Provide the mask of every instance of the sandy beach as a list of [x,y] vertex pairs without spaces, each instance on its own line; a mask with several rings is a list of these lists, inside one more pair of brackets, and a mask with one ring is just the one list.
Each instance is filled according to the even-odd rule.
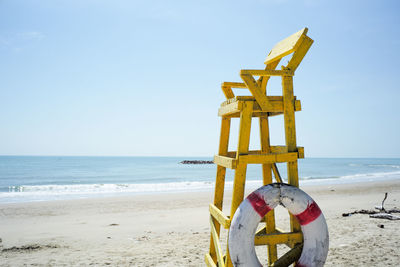
[[[145,195],[123,197],[28,203],[0,204],[0,262],[1,266],[144,266],[204,266],[204,257],[209,245],[209,225],[208,204],[212,199],[212,191],[192,193]],[[342,213],[363,209],[372,209],[381,203],[385,192],[390,193],[385,203],[386,208],[400,207],[400,181],[386,181],[365,183],[301,187],[317,201],[327,220],[330,236],[330,248],[326,266],[398,266],[400,259],[400,221],[393,221],[371,218],[367,215],[358,214],[342,218]],[[283,225],[288,220],[284,208],[276,211]],[[230,191],[226,195],[225,202],[230,204]],[[225,213],[230,208],[226,206]]]

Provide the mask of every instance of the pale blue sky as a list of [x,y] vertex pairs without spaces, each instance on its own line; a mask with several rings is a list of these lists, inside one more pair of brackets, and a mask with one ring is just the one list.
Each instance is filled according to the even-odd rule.
[[[220,119],[217,115],[217,110],[224,97],[220,89],[221,81],[240,81],[239,70],[245,68],[263,68],[264,58],[276,42],[304,27],[309,27],[309,35],[315,42],[295,74],[295,93],[302,102],[303,111],[296,114],[298,145],[305,146],[306,157],[400,157],[399,79],[400,21],[400,1],[266,1],[259,0],[243,1],[35,1],[1,0],[0,6],[0,155],[60,155],[211,156],[217,151]],[[271,122],[273,144],[284,144],[281,119],[274,118]],[[280,80],[276,78],[270,83],[272,92],[280,93]],[[258,143],[254,134],[251,146],[255,148]],[[235,142],[235,133],[232,138],[232,150]]]

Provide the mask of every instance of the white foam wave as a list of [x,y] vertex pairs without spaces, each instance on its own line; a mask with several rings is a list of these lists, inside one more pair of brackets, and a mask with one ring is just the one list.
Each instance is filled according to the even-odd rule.
[[[159,183],[125,184],[93,184],[53,185],[14,186],[9,188],[9,192],[0,192],[0,203],[30,202],[35,201],[43,201],[67,199],[85,198],[107,196],[118,196],[130,194],[163,193],[205,191],[211,191],[214,187],[214,182],[206,181],[185,181],[181,182]],[[396,179],[400,179],[400,171],[394,172],[385,172],[349,175],[336,177],[305,177],[301,178],[300,184],[304,185],[308,184],[310,185],[347,183],[384,180]],[[255,189],[262,186],[262,178],[255,180],[247,180],[246,185],[246,189]],[[227,181],[225,185],[226,190],[232,190],[233,186],[233,181]]]
[[331,184],[352,183],[363,182],[374,181],[387,180],[400,179],[400,171],[393,172],[387,172],[365,173],[361,173],[357,174],[340,176],[330,177],[308,177],[302,178],[302,184],[313,184],[311,183],[320,184]]

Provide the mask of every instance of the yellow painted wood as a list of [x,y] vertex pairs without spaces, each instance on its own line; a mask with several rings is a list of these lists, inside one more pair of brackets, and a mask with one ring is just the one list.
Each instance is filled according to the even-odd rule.
[[302,41],[308,30],[307,28],[303,28],[303,29],[288,37],[276,44],[268,55],[264,63],[267,64],[282,58],[290,54],[295,51]]
[[243,101],[238,101],[220,107],[218,111],[218,116],[228,116],[234,114],[238,114],[239,116],[243,105]]
[[[286,145],[288,149],[288,152],[293,152],[297,151],[296,138],[295,119],[293,85],[293,76],[282,76],[282,86],[284,106],[284,117],[285,135]],[[298,187],[299,185],[298,179],[297,160],[287,163],[288,183],[294,186]],[[293,215],[290,215],[291,229],[294,232],[300,232],[300,225],[297,220]]]
[[230,220],[221,210],[214,205],[210,203],[209,208],[210,214],[211,214],[213,218],[217,220],[221,226],[222,226],[226,229],[229,229],[231,221]]
[[239,165],[240,163],[253,164],[270,164],[274,163],[291,162],[296,161],[297,159],[298,154],[296,152],[292,152],[290,153],[275,154],[255,155],[240,155],[239,158]]
[[[288,150],[286,146],[270,146],[270,149],[271,153],[264,152],[260,150],[249,150],[247,153],[247,155],[260,155],[277,154],[288,153]],[[297,147],[298,158],[303,158],[304,156],[304,147]],[[235,152],[237,151],[228,151],[226,154],[226,156],[232,158],[236,158],[237,153]]]
[[[258,81],[260,85],[261,89],[264,94],[266,94],[266,90],[268,82],[271,76],[260,76],[259,80]],[[278,65],[280,61],[280,59],[277,60],[266,65],[265,70],[275,70]]]
[[[241,112],[239,128],[237,156],[236,159],[238,159],[239,155],[248,153],[249,148],[250,136],[251,124],[252,120],[253,102],[249,101],[244,102],[243,111]],[[243,200],[244,196],[245,184],[247,165],[239,162],[237,166],[235,171],[233,187],[231,208],[230,213],[230,218],[233,218],[233,216],[240,204]],[[232,266],[231,260],[229,256],[229,249],[227,246],[227,266]]]
[[217,267],[217,266],[214,262],[210,254],[208,253],[206,254],[205,255],[205,260],[207,267]]
[[298,260],[301,256],[302,251],[303,247],[303,244],[295,246],[293,249],[290,250],[286,253],[278,260],[269,266],[270,267],[286,267]]
[[[221,103],[221,107],[232,103],[238,101],[255,101],[255,98],[252,96],[236,96],[233,98],[227,99],[227,100]],[[283,101],[283,97],[281,96],[266,96],[269,101]],[[296,96],[295,95],[295,100],[297,100]]]
[[245,74],[241,74],[242,79],[245,83],[254,97],[258,104],[261,108],[263,110],[267,110],[272,109],[272,108],[266,96],[262,93],[261,89],[257,84],[256,80],[254,79],[252,75]]
[[214,242],[214,246],[217,258],[218,266],[224,267],[225,266],[222,253],[221,251],[221,247],[219,239],[219,235],[216,230],[213,219],[210,217],[211,232]]
[[[259,117],[268,115],[272,112],[273,113],[279,113],[283,114],[283,98],[277,99],[276,98],[267,96],[266,98],[269,104],[264,110],[261,108],[257,102],[254,103],[253,108],[253,117]],[[242,100],[232,101],[231,100],[229,104],[221,105],[218,111],[218,116],[227,116],[231,117],[234,116],[239,117],[244,101],[253,101],[249,99],[250,100]],[[301,105],[299,100],[295,100],[295,111],[301,111]],[[242,99],[238,97],[236,97],[230,100],[237,99]]]
[[[288,147],[286,146],[271,146],[271,153],[287,153],[288,151]],[[298,158],[304,158],[304,147],[297,147],[295,151],[293,151],[298,153]]]
[[223,81],[222,86],[227,86],[233,88],[247,88],[247,87],[244,83],[238,82],[224,82]]
[[281,177],[278,169],[276,163],[273,163],[272,165],[272,169],[276,180],[278,183],[282,183],[282,179]]
[[[222,166],[217,166],[217,170],[215,187],[214,196],[214,206],[222,211],[223,203],[224,190],[225,184],[226,168]],[[228,118],[222,118],[221,123],[220,140],[218,153],[222,156],[227,155],[229,143],[230,127],[232,121]],[[210,254],[215,263],[217,259],[213,238],[211,235],[210,240]],[[220,233],[220,225],[215,222],[215,227],[218,237]]]
[[291,59],[286,67],[292,71],[294,72],[297,68],[303,59],[306,54],[313,43],[313,41],[310,37],[306,36],[305,36],[303,41],[299,47],[294,53]]
[[232,169],[236,169],[238,164],[238,160],[234,159],[236,158],[231,158],[226,156],[222,156],[216,155],[214,157],[214,161],[213,161],[216,165],[225,167],[226,168]]
[[[235,96],[234,98],[230,99],[227,100],[221,103],[221,106],[227,105],[237,101],[255,101],[255,97],[253,96]],[[281,96],[266,96],[269,101],[282,101],[283,99],[283,97]]]
[[227,99],[234,98],[235,96],[231,88],[232,87],[226,86],[222,86],[221,88],[224,94]]
[[287,69],[283,70],[273,70],[269,69],[261,70],[244,69],[240,71],[240,76],[245,75],[264,76],[293,76],[294,74],[292,71]]
[[[286,162],[287,166],[289,183],[298,187],[298,171],[297,158],[304,158],[304,148],[296,146],[295,111],[301,111],[301,103],[293,94],[293,76],[295,71],[313,43],[312,39],[306,36],[307,28],[304,29],[280,42],[271,50],[265,62],[266,66],[264,70],[255,70],[251,69],[241,70],[240,75],[244,82],[224,82],[221,86],[227,100],[221,104],[218,114],[222,119],[219,154],[214,157],[214,161],[217,165],[217,175],[214,204],[210,204],[210,221],[212,229],[211,234],[210,253],[205,256],[207,266],[232,266],[228,248],[225,256],[222,255],[219,240],[220,226],[229,228],[230,221],[244,197],[247,164],[262,164],[263,170],[263,184],[268,184],[272,182],[272,172],[278,182],[283,182],[275,162]],[[255,241],[256,245],[267,244],[269,262],[270,266],[288,261],[295,250],[290,251],[282,259],[277,259],[276,244],[286,244],[291,247],[303,241],[299,223],[291,215],[291,233],[284,233],[276,228],[274,212],[270,211],[262,220],[267,224],[256,233]],[[285,146],[271,146],[269,138],[269,131],[268,118],[277,115],[284,115],[285,139]],[[222,209],[226,168],[235,169],[230,216],[226,216]],[[230,126],[230,118],[240,117],[239,134],[237,151],[228,151],[228,145]],[[260,125],[260,139],[261,149],[249,151],[250,133],[252,117],[258,117]],[[282,96],[267,96],[266,87],[271,76],[282,76]],[[250,96],[236,96],[231,88],[247,88],[251,94]],[[293,54],[286,67],[282,66],[281,70],[276,69],[281,59],[292,52]],[[258,81],[253,77],[258,76]]]
[[301,232],[292,232],[288,233],[274,233],[262,235],[256,235],[255,238],[255,245],[257,246],[269,244],[285,244],[298,243],[302,243],[303,239],[303,236]]
[[[262,153],[271,153],[270,143],[269,130],[269,125],[268,116],[259,118],[260,132],[260,144]],[[264,217],[264,221],[266,225],[266,233],[273,233],[275,230],[275,214],[273,209]],[[263,185],[266,185],[272,183],[272,175],[271,171],[272,167],[272,164],[262,164],[263,178]],[[268,261],[270,265],[277,260],[278,255],[277,250],[277,246],[274,244],[268,244]]]
[[239,132],[238,139],[238,154],[235,159],[238,159],[239,154],[246,154],[249,150],[250,134],[252,118],[253,108],[253,102],[249,101],[243,103],[243,106],[240,118]]

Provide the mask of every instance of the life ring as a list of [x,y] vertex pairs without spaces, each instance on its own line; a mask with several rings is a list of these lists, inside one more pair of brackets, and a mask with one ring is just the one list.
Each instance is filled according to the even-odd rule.
[[303,235],[303,247],[301,255],[296,265],[298,267],[319,267],[324,265],[328,253],[329,245],[329,238],[327,225],[324,217],[320,209],[313,199],[303,191],[296,187],[287,184],[279,183],[273,183],[259,188],[248,196],[240,205],[234,214],[230,228],[228,242],[229,252],[232,262],[235,267],[243,266],[250,267],[257,266],[262,266],[256,255],[254,244],[254,238],[256,230],[262,218],[279,204],[283,206],[298,219]]

